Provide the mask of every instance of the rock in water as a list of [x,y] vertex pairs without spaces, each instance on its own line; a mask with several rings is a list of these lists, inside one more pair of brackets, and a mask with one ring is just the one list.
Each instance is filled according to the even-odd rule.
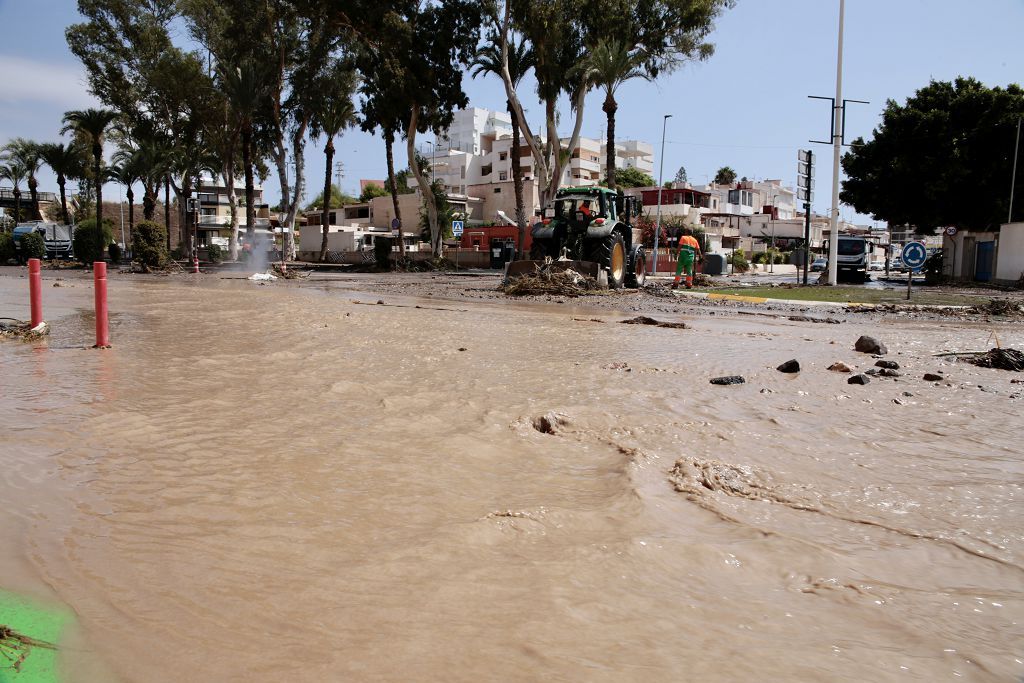
[[889,360],[880,360],[875,363],[876,367],[893,370],[899,370],[899,365],[897,362]]
[[855,342],[855,350],[863,353],[884,355],[888,353],[885,345],[875,338],[869,336],[863,335]]
[[932,382],[936,382],[941,381],[945,378],[941,375],[933,373],[926,373],[923,377],[924,381]]
[[714,385],[732,385],[745,383],[745,378],[741,376],[725,376],[723,377],[718,377],[710,379],[710,383]]
[[853,376],[848,379],[848,384],[862,385],[866,385],[870,382],[870,378],[863,374],[858,374]]
[[776,367],[778,371],[784,373],[796,373],[800,372],[800,364],[796,359],[792,359]]
[[853,371],[851,367],[846,364],[842,362],[836,362],[828,367],[828,370],[835,372],[846,373],[850,373]]

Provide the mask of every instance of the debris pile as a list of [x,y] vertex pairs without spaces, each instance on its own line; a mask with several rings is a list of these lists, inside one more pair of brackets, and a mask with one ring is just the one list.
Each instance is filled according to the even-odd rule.
[[1020,304],[1007,298],[1001,299],[992,299],[986,303],[973,306],[969,311],[973,313],[1000,316],[1014,317],[1022,315],[1024,310]]
[[994,348],[985,353],[961,357],[960,359],[977,366],[987,368],[992,368],[1020,372],[1024,372],[1024,352],[1010,348]]
[[13,669],[16,673],[21,671],[21,666],[33,648],[55,649],[54,645],[23,635],[4,625],[0,625],[0,660],[5,660],[9,663],[5,666],[0,663],[0,669],[6,668]]
[[534,272],[511,278],[500,286],[499,290],[510,296],[525,296],[546,294],[573,297],[580,296],[597,289],[597,282],[571,269],[554,271],[546,265],[541,266]]
[[0,318],[0,338],[8,338],[19,339],[29,341],[37,340],[49,334],[49,326],[44,322],[33,328],[30,322],[22,321],[11,318]]

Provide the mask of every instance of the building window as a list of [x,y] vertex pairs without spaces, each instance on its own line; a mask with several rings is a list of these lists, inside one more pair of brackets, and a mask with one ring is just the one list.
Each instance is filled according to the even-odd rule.
[[507,153],[503,152],[499,153],[499,158],[501,161],[505,161],[507,158]]
[[501,171],[503,172],[499,172],[499,180],[501,181],[505,181],[509,178],[507,172]]
[[501,193],[502,189],[499,187],[495,187],[493,191],[496,194]]

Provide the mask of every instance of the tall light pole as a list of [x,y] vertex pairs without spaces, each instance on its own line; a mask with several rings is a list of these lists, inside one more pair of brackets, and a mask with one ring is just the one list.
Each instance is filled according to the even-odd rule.
[[663,120],[663,132],[661,148],[658,188],[658,196],[656,214],[656,225],[653,246],[653,260],[652,277],[657,275],[658,247],[660,231],[661,210],[663,185],[664,152],[665,144],[665,137],[667,126],[667,119],[673,116],[670,114],[665,114]]
[[833,286],[837,284],[838,259],[839,195],[839,183],[840,161],[843,131],[842,120],[843,107],[842,92],[842,76],[845,0],[840,0],[839,18],[836,93],[833,116],[834,116],[833,141],[834,150],[833,171],[832,203],[830,223],[829,257],[828,262],[829,284]]

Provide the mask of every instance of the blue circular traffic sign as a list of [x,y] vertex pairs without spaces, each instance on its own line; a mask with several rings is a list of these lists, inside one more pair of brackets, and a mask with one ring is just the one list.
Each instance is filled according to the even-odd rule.
[[924,245],[920,242],[910,242],[904,246],[901,253],[901,257],[903,264],[912,269],[917,269],[924,265],[927,259],[927,251]]

